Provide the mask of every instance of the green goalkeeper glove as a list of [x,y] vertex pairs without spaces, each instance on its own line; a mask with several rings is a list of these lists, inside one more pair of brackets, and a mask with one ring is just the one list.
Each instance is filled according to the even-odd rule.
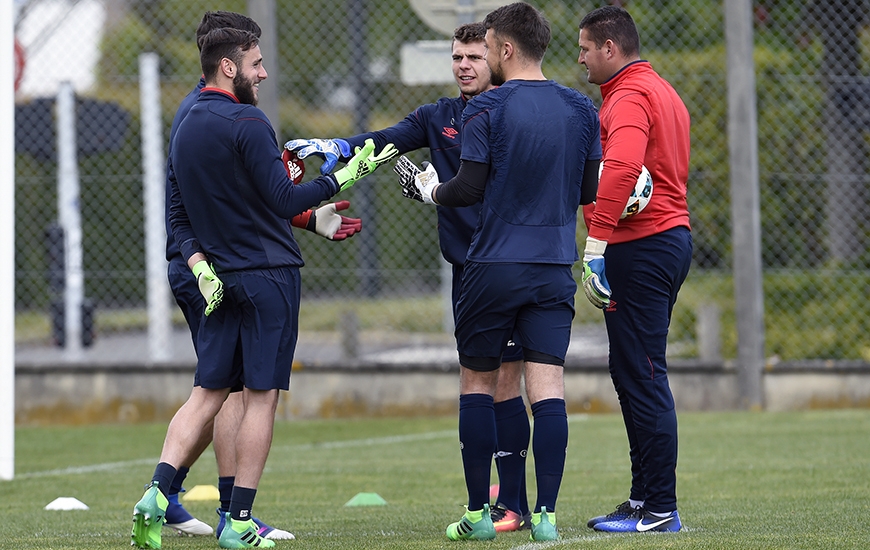
[[221,303],[223,295],[223,284],[214,272],[212,267],[205,261],[200,261],[193,265],[192,271],[197,281],[200,292],[206,301],[205,315],[207,316],[217,308]]
[[374,150],[375,146],[372,139],[367,139],[363,148],[356,147],[355,154],[348,162],[346,166],[332,174],[339,185],[341,191],[351,187],[355,182],[372,173],[380,166],[393,159],[399,153],[392,143],[388,143],[378,155],[374,155]]

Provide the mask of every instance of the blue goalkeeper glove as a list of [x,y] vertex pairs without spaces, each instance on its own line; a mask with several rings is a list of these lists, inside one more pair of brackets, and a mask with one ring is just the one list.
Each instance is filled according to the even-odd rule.
[[603,256],[607,243],[592,237],[587,237],[583,260],[583,266],[582,283],[586,297],[594,306],[600,309],[606,308],[610,304],[611,290],[605,275],[605,261]]
[[200,261],[193,265],[192,272],[196,278],[199,290],[206,301],[205,315],[207,316],[217,308],[221,303],[223,295],[223,285],[221,280],[217,277],[209,263],[205,261]]
[[346,166],[332,174],[342,191],[350,187],[357,181],[372,173],[380,166],[393,159],[399,153],[392,143],[388,143],[376,156],[374,152],[375,145],[372,139],[367,139],[363,148],[356,147],[355,155],[348,161]]
[[320,168],[321,175],[325,175],[331,173],[338,161],[342,158],[349,158],[353,155],[350,144],[346,141],[342,139],[296,139],[286,142],[284,146],[287,150],[295,152],[299,159],[304,159],[308,156],[313,154],[322,157],[324,161]]

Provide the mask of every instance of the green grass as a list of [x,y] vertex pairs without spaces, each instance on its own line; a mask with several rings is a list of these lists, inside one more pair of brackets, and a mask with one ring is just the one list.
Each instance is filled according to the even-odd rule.
[[[490,549],[542,548],[647,549],[801,549],[868,548],[870,540],[866,522],[870,506],[870,410],[839,410],[786,413],[680,413],[680,458],[677,484],[684,531],[676,534],[610,535],[594,533],[585,527],[586,518],[609,511],[626,497],[629,476],[624,429],[618,415],[571,416],[569,453],[557,512],[562,541],[557,544],[528,544],[528,532],[500,534],[493,543],[451,543],[442,535],[447,524],[461,517],[465,496],[456,432],[456,418],[318,420],[277,423],[271,455],[260,486],[254,513],[265,520],[294,532],[299,540],[277,544],[278,548],[332,549],[359,548],[402,550],[478,546]],[[165,424],[19,428],[16,432],[16,480],[0,483],[0,548],[31,549],[98,549],[128,547],[131,511],[153,469],[165,431]],[[209,450],[189,475],[187,487],[217,482],[213,457]],[[165,537],[163,549],[217,548],[215,539]],[[73,496],[90,506],[90,511],[44,511],[44,506],[58,496]],[[344,507],[358,492],[376,492],[388,502],[388,506]],[[187,503],[189,511],[214,525],[216,502]],[[534,498],[534,477],[529,472],[530,496]]]

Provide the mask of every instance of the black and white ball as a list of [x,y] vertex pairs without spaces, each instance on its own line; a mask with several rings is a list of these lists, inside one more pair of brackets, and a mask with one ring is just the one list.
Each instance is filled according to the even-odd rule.
[[[641,172],[638,178],[634,188],[620,217],[621,220],[635,215],[642,211],[650,201],[653,191],[653,182],[650,173],[646,167],[642,166]],[[601,162],[599,168],[599,179],[604,166],[604,162]]]

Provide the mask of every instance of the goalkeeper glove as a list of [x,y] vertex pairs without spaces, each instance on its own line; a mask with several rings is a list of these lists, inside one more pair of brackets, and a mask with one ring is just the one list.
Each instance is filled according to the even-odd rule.
[[305,171],[305,166],[303,160],[298,157],[295,152],[285,149],[282,153],[282,160],[288,176],[294,184],[298,184],[302,181]]
[[342,158],[348,158],[352,156],[351,146],[348,142],[342,139],[297,139],[286,142],[284,146],[287,150],[296,152],[297,155],[301,160],[312,154],[322,157],[324,161],[320,168],[321,175],[329,174],[335,167],[337,162]]
[[417,173],[414,177],[414,183],[422,198],[422,202],[426,204],[436,204],[432,197],[433,192],[440,184],[438,175],[433,165],[425,161],[423,164],[424,171]]
[[199,290],[206,301],[205,315],[208,316],[220,305],[223,297],[223,284],[214,272],[212,267],[205,261],[200,261],[193,265],[192,272],[196,278]]
[[403,196],[423,203],[423,197],[415,183],[415,176],[421,172],[420,168],[416,166],[413,162],[403,155],[398,158],[394,170],[398,174]]
[[337,241],[344,240],[361,231],[362,225],[362,220],[358,218],[351,218],[343,216],[336,212],[346,210],[350,205],[350,201],[339,201],[335,203],[330,203],[313,211],[307,225],[306,229],[326,238],[333,241]]
[[587,237],[586,246],[584,251],[582,283],[586,297],[594,306],[600,309],[606,308],[610,302],[611,290],[605,275],[605,261],[603,256],[607,243],[592,237]]
[[374,155],[374,150],[375,146],[372,139],[366,139],[363,149],[357,146],[354,157],[349,160],[346,166],[332,174],[342,191],[352,186],[355,182],[372,173],[380,166],[392,159],[399,153],[392,143],[386,144],[379,154]]

